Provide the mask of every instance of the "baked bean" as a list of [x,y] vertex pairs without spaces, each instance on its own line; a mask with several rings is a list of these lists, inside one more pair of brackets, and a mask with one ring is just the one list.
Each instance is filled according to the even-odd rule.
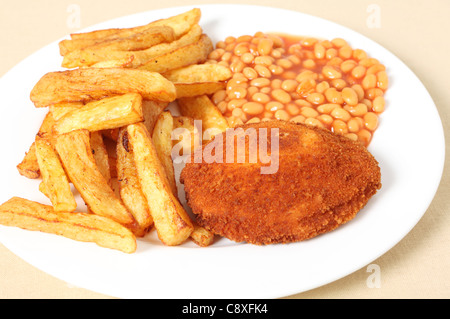
[[267,67],[268,66],[272,65],[274,63],[274,59],[272,57],[268,56],[258,56],[254,58],[254,63],[258,65],[259,64]]
[[238,108],[240,107],[248,101],[245,99],[233,99],[229,101],[227,105],[227,109],[230,111],[235,110],[233,109]]
[[244,76],[250,80],[256,79],[258,76],[258,74],[253,68],[249,67],[245,67],[242,72],[243,72]]
[[273,79],[270,85],[272,89],[279,89],[281,88],[282,80],[280,79]]
[[303,62],[303,66],[308,69],[311,69],[315,67],[316,65],[315,61],[312,59],[308,59],[304,61]]
[[325,56],[326,50],[324,46],[320,43],[316,43],[314,46],[314,53],[316,58],[319,59],[323,59]]
[[336,69],[332,67],[328,66],[324,66],[322,70],[322,74],[328,79],[336,79],[341,78],[342,74]]
[[314,118],[320,114],[313,108],[309,107],[302,107],[301,111],[301,115],[305,116],[306,117],[312,117]]
[[264,107],[261,103],[253,102],[247,102],[249,103],[245,103],[242,107],[243,112],[244,112],[251,115],[257,115],[263,112],[264,111]]
[[324,125],[329,126],[333,123],[333,117],[327,114],[322,114],[316,117],[316,118],[321,121]]
[[357,63],[355,61],[351,60],[347,60],[343,62],[342,62],[340,66],[341,70],[345,73],[349,73],[355,66],[356,68]]
[[228,93],[228,97],[231,99],[242,99],[246,97],[247,93],[247,92],[246,88],[239,86],[232,88]]
[[281,103],[276,101],[270,101],[272,102],[268,102],[265,107],[268,111],[274,112],[276,111],[284,108],[284,104]]
[[356,116],[362,116],[368,112],[368,108],[365,104],[361,103],[359,103],[355,106],[344,106],[344,109],[348,111],[351,115]]
[[366,90],[370,89],[371,88],[375,88],[377,84],[377,78],[375,74],[366,74],[366,75],[362,81],[362,87]]
[[354,141],[357,141],[358,139],[358,135],[357,135],[354,133],[346,133],[348,134],[344,134],[344,136]]
[[378,115],[372,112],[369,112],[364,115],[364,121],[365,126],[368,130],[373,131],[377,128],[378,124]]
[[249,64],[253,62],[254,60],[254,55],[248,52],[249,53],[244,53],[241,57],[241,59],[244,63]]
[[327,81],[323,81],[319,83],[316,86],[315,90],[319,93],[324,93],[326,89],[328,89],[330,86],[328,82]]
[[381,64],[376,64],[368,68],[366,73],[369,74],[376,74],[381,71],[385,71],[385,66]]
[[361,129],[360,131],[356,133],[358,135],[358,139],[363,145],[368,146],[370,142],[372,137],[372,133],[369,131],[365,129]]
[[346,45],[348,45],[346,40],[345,40],[341,38],[335,38],[331,40],[331,42],[335,47],[340,48]]
[[274,99],[280,102],[285,104],[289,103],[292,99],[290,95],[285,91],[281,89],[274,89],[271,94]]
[[313,105],[309,102],[303,99],[295,99],[294,103],[299,106],[301,107],[304,106],[311,106]]
[[270,78],[272,74],[271,74],[270,70],[266,67],[262,65],[256,65],[254,68],[257,73],[262,77],[266,78]]
[[317,107],[317,110],[321,113],[327,114],[331,113],[333,109],[341,107],[340,106],[340,104],[330,103],[324,103],[326,104],[322,104]]
[[223,41],[217,42],[216,47],[208,56],[206,63],[227,66],[232,72],[232,78],[228,80],[226,88],[218,91],[211,95],[211,100],[224,115],[231,126],[247,123],[255,123],[272,119],[285,120],[324,127],[353,140],[358,140],[366,147],[372,138],[372,134],[378,126],[378,115],[385,110],[384,92],[388,86],[388,79],[385,66],[376,59],[368,56],[364,50],[352,48],[344,39],[322,40],[310,37],[294,40],[284,36],[272,35],[257,32],[252,36],[228,37]]
[[353,52],[352,57],[357,60],[358,60],[358,61],[362,59],[367,58],[367,55],[365,51],[360,49],[357,49],[353,50]]
[[307,101],[313,104],[318,105],[322,104],[324,102],[325,98],[323,94],[317,92],[309,94],[306,98],[307,100]]
[[342,97],[345,103],[346,103],[349,105],[353,106],[358,104],[358,96],[356,92],[351,88],[350,88],[347,87],[342,90]]
[[377,96],[381,96],[383,95],[383,91],[381,89],[377,88],[370,88],[365,91],[365,97],[370,100],[372,100],[376,98]]
[[334,120],[332,124],[332,128],[333,132],[337,133],[338,134],[343,134],[341,135],[348,133],[348,129],[347,125],[344,121],[337,119],[338,120]]
[[266,94],[258,92],[259,93],[252,94],[254,95],[250,98],[254,101],[257,102],[264,104],[268,103],[271,99],[269,98],[271,97]]
[[387,90],[388,86],[388,79],[387,74],[385,71],[381,71],[377,73],[377,87],[383,90]]
[[362,101],[364,98],[364,90],[362,86],[358,84],[353,84],[351,88],[355,91],[358,97],[358,101]]
[[274,64],[271,64],[268,68],[273,75],[279,75],[283,73],[284,71],[284,69],[278,65]]
[[279,120],[281,120],[288,121],[290,117],[288,113],[286,111],[282,110],[277,110],[274,115],[275,118]]
[[306,79],[302,81],[301,81],[299,85],[297,86],[296,91],[300,96],[306,96],[311,92],[313,92],[316,86],[316,81],[313,79]]
[[212,99],[213,103],[217,105],[225,99],[227,95],[226,90],[219,90],[213,94]]
[[286,110],[289,114],[294,116],[299,114],[300,112],[300,110],[298,106],[294,103],[290,103],[286,105]]
[[385,107],[385,100],[383,96],[377,96],[373,101],[372,106],[372,110],[377,113],[380,113],[384,111]]
[[294,92],[296,89],[298,85],[298,82],[296,80],[290,79],[286,79],[288,80],[284,80],[281,85],[281,88],[287,92]]
[[265,78],[257,78],[252,80],[251,80],[250,84],[251,86],[260,87],[264,87],[269,86],[271,85],[271,81],[269,79]]
[[256,93],[261,91],[260,90],[258,87],[252,86],[248,88],[247,89],[247,97],[250,98]]
[[334,79],[330,81],[330,85],[338,90],[342,90],[344,88],[348,86],[347,82],[343,79]]
[[352,49],[349,45],[345,45],[341,47],[340,48],[338,52],[339,52],[339,56],[344,59],[348,59],[352,57],[353,50]]
[[257,123],[261,122],[261,119],[259,117],[254,117],[252,118],[245,123],[248,124],[253,123]]
[[291,119],[290,121],[297,123],[304,123],[306,118],[304,116],[300,115],[296,116],[292,118]]
[[326,59],[330,60],[331,59],[338,56],[338,51],[336,49],[332,48],[328,49],[327,48],[326,55]]
[[331,115],[333,118],[342,120],[346,122],[350,120],[351,118],[351,116],[349,112],[344,109],[340,107],[336,107],[338,108],[335,108],[331,111]]
[[323,127],[323,123],[319,121],[319,120],[315,118],[309,117],[310,118],[306,118],[304,123],[310,125],[319,127]]
[[324,91],[326,92],[324,93],[327,101],[331,103],[335,103],[340,104],[344,103],[343,96],[342,98],[342,93],[337,91],[336,88],[330,88]]
[[359,121],[354,118],[351,118],[347,123],[348,128],[349,132],[350,132],[354,133],[359,131],[360,129],[360,125]]

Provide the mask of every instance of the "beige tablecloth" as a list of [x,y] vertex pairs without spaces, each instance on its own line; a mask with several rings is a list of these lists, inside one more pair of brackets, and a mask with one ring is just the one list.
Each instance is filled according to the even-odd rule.
[[[450,66],[448,33],[450,29],[450,2],[446,0],[402,0],[398,1],[380,0],[319,0],[315,1],[297,0],[276,1],[264,0],[251,0],[244,3],[277,7],[298,11],[327,19],[348,27],[374,40],[395,54],[415,72],[432,95],[441,116],[446,135],[450,134]],[[409,234],[392,249],[372,263],[348,276],[321,287],[285,298],[450,298],[450,200],[448,195],[450,188],[449,159],[447,155],[443,178],[436,195],[425,215]],[[3,1],[0,10],[0,39],[1,47],[0,76],[26,57],[42,47],[68,34],[97,23],[130,14],[159,8],[189,5],[187,1],[175,0],[155,1],[129,0],[120,2],[77,0],[17,0]],[[72,286],[41,271],[26,263],[0,244],[0,298],[112,298],[88,290]],[[374,266],[380,277],[378,282],[372,280]],[[191,4],[209,4],[217,1],[196,1]],[[239,0],[226,3],[243,3]],[[405,109],[408,105],[396,105]]]

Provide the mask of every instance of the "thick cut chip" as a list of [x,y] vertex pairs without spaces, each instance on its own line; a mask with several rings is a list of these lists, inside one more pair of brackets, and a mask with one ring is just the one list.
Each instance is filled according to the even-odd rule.
[[209,140],[208,136],[212,136],[211,137],[219,132],[224,132],[229,126],[227,120],[223,116],[219,109],[212,102],[205,94],[201,96],[181,98],[177,100],[182,115],[190,117],[201,122],[202,127],[203,139]]
[[158,236],[163,243],[170,246],[181,244],[189,237],[193,230],[193,224],[189,216],[177,198],[173,193],[163,167],[159,159],[155,148],[152,142],[150,134],[142,123],[127,125],[127,129],[129,144],[133,151],[135,163],[142,190],[147,200]]
[[225,82],[201,82],[199,83],[174,83],[176,90],[177,98],[192,97],[204,95],[209,95],[213,94],[218,91],[226,88]]
[[176,184],[174,168],[173,163],[171,156],[172,148],[172,141],[171,137],[174,126],[174,121],[173,117],[169,111],[163,111],[159,116],[156,122],[153,130],[152,139],[154,145],[158,155],[160,161],[163,166],[165,171],[173,193],[176,197],[178,193]]
[[119,95],[129,93],[137,93],[146,99],[168,102],[173,101],[176,97],[176,91],[173,83],[168,80],[158,73],[142,70],[123,68],[84,68],[78,69],[48,73],[41,78],[31,91],[30,98],[36,107],[46,107],[56,103],[67,102],[87,102],[115,95]]
[[220,82],[228,80],[232,77],[232,73],[230,69],[222,65],[216,64],[200,64],[190,65],[179,69],[173,70],[163,74],[166,78],[173,82],[178,83],[186,83],[209,82]]
[[211,39],[204,33],[200,38],[198,42],[190,44],[160,56],[154,58],[137,67],[139,69],[155,72],[163,73],[186,66],[205,62],[209,54],[213,49],[213,45]]
[[0,224],[7,226],[17,227],[32,231],[38,231],[63,236],[78,241],[95,243],[102,247],[118,250],[127,253],[134,253],[137,247],[136,238],[129,230],[113,220],[92,214],[75,212],[55,212],[51,206],[46,205],[18,197],[14,197],[9,200],[0,206]]
[[194,25],[198,23],[201,17],[201,9],[195,8],[175,16],[155,21],[143,26],[128,28],[116,28],[92,31],[92,32],[70,34],[72,39],[90,39],[101,40],[108,37],[115,36],[120,37],[129,36],[135,33],[141,32],[147,28],[158,26],[167,26],[172,28],[177,38],[184,34]]
[[79,130],[59,135],[57,138],[55,147],[60,157],[66,172],[70,180],[78,191],[90,210],[94,213],[98,215],[110,218],[129,228],[133,228],[135,223],[133,216],[127,210],[110,186],[101,173],[96,163],[91,150],[89,132],[86,130]]
[[148,131],[149,132],[153,132],[153,128],[160,113],[167,107],[169,103],[149,100],[144,100],[142,106],[144,119],[144,123]]
[[[39,165],[37,160],[36,153],[35,141],[33,141],[21,162],[17,166],[18,171],[21,175],[31,179],[38,179],[41,175],[39,169]],[[52,113],[48,112],[44,118],[38,131],[37,135],[44,138],[48,138],[53,144],[52,126],[53,127],[55,121]]]
[[193,153],[197,147],[201,145],[202,141],[198,127],[195,126],[194,119],[190,117],[184,116],[174,116],[174,129],[172,133],[172,140],[173,146],[172,153],[172,157],[176,156],[187,155]]
[[128,141],[128,134],[125,127],[119,130],[117,146],[117,157],[116,161],[117,173],[117,177],[119,188],[119,193],[123,203],[134,217],[138,225],[134,232],[136,236],[140,237],[144,236],[153,225],[153,221],[146,198],[142,191],[134,161],[133,151]]
[[111,172],[109,156],[104,142],[102,133],[99,130],[94,132],[90,132],[90,144],[93,156],[96,164],[100,172],[105,179],[108,185],[112,186],[112,180]]
[[48,139],[36,136],[35,144],[36,146],[36,155],[38,162],[41,175],[43,180],[42,183],[46,186],[42,186],[45,191],[45,195],[50,199],[55,211],[64,211],[68,212],[75,211],[77,204],[71,191],[69,181],[64,170],[57,153],[56,153],[52,144]]
[[[175,39],[173,31],[170,27],[165,27],[162,26],[158,27],[149,28],[140,33],[137,33],[125,38],[106,39],[104,41],[90,45],[69,52],[65,55],[61,66],[68,68],[73,68],[83,66],[89,66],[104,61],[111,60],[109,53],[113,51],[123,51],[121,52],[144,50],[161,43],[170,43]],[[83,40],[74,40],[72,41],[87,42]]]
[[80,129],[86,129],[92,132],[97,131],[116,128],[143,121],[144,119],[142,109],[142,98],[139,94],[133,93],[126,94],[102,99],[98,101],[93,101],[88,103],[82,107],[69,112],[59,119],[54,126],[52,131],[56,134],[61,134]]

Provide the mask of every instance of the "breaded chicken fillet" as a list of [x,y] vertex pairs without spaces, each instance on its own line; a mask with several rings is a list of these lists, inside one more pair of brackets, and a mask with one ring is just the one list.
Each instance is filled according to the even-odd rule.
[[[238,142],[226,142],[226,133],[203,146],[203,151],[208,144],[216,142],[216,155],[223,151],[223,164],[218,160],[212,162],[206,158],[200,163],[187,163],[181,174],[181,181],[184,185],[188,204],[196,216],[198,223],[213,232],[234,241],[261,245],[302,241],[333,230],[354,218],[381,186],[381,175],[378,163],[365,147],[359,143],[321,128],[281,121],[270,121],[243,125],[244,132],[253,127],[261,135],[265,128],[267,132],[267,142],[258,138],[259,147],[264,143],[273,160],[277,154],[279,160],[276,172],[262,174],[261,168],[268,166],[267,159],[263,162],[259,156],[257,162],[251,162],[249,157],[244,163],[236,163]],[[226,163],[226,154],[234,150],[234,163]],[[250,145],[250,134],[241,134],[239,138],[245,138]],[[256,149],[247,147],[245,153],[248,157]],[[271,139],[271,132],[276,132],[278,128],[278,139]],[[223,147],[218,147],[220,140],[223,140]],[[260,155],[265,153],[258,147]]]

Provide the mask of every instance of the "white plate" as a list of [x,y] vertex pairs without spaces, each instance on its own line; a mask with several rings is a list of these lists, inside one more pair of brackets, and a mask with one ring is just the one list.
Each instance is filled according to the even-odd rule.
[[[332,232],[301,243],[263,247],[234,243],[223,238],[209,248],[199,248],[189,241],[178,247],[164,247],[154,234],[138,241],[138,251],[130,255],[99,247],[94,244],[77,242],[53,235],[0,226],[0,241],[14,253],[32,265],[64,281],[93,291],[120,298],[277,298],[309,290],[341,278],[367,265],[393,247],[416,225],[432,201],[442,174],[445,150],[442,125],[435,106],[427,91],[412,71],[390,52],[371,40],[345,27],[308,15],[274,8],[234,5],[198,5],[202,10],[201,25],[214,42],[231,35],[253,34],[257,31],[293,33],[331,39],[337,37],[346,38],[354,48],[362,48],[386,65],[391,85],[386,95],[387,108],[381,117],[381,122],[369,149],[380,163],[383,187],[354,220]],[[16,66],[1,79],[0,88],[2,103],[0,110],[0,147],[3,155],[1,161],[0,203],[15,195],[49,204],[48,200],[38,191],[38,181],[29,180],[19,175],[15,167],[34,138],[46,110],[34,108],[29,99],[30,90],[43,74],[61,69],[57,41],[40,50]],[[131,27],[187,11],[193,7],[180,7],[142,13],[117,19],[91,27],[87,30],[115,27]]]

